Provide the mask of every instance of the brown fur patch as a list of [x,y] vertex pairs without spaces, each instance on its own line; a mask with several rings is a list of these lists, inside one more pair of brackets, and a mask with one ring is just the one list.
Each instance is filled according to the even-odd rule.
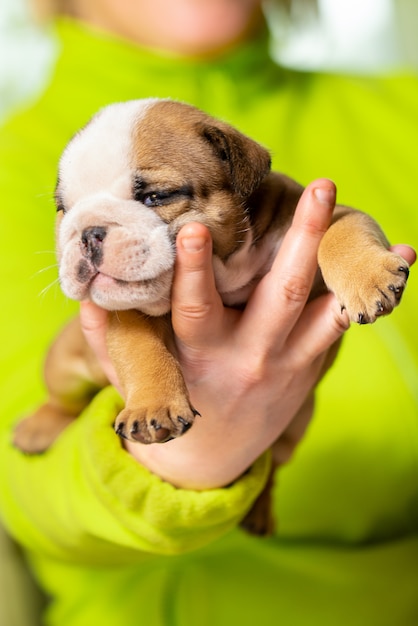
[[[243,232],[248,230],[246,207],[249,197],[254,189],[269,171],[270,158],[268,152],[252,140],[242,135],[229,126],[210,117],[188,105],[171,101],[160,101],[148,109],[138,122],[134,130],[133,162],[145,190],[172,191],[186,187],[191,191],[188,197],[181,196],[168,204],[154,209],[164,221],[173,222],[173,235],[188,221],[195,219],[209,226],[214,242],[214,253],[224,260],[240,247],[244,239]],[[198,141],[189,141],[193,135]]]

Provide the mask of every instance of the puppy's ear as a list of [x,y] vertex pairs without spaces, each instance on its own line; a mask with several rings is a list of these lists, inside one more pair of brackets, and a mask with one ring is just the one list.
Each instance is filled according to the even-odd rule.
[[203,138],[210,143],[216,155],[225,163],[230,177],[233,190],[243,198],[250,196],[258,187],[270,170],[271,164],[271,158],[269,152],[258,143],[226,124],[220,125],[205,125],[202,130]]

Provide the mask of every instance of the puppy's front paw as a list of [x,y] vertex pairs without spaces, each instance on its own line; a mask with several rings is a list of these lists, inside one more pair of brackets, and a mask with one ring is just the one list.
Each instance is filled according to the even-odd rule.
[[158,405],[143,407],[138,407],[128,406],[120,412],[115,422],[114,427],[116,432],[120,437],[145,444],[158,443],[163,443],[177,437],[182,435],[189,430],[195,419],[199,414],[190,404],[186,397],[180,397],[175,400],[166,406]]
[[342,309],[346,310],[351,320],[360,324],[373,323],[378,317],[389,314],[399,304],[409,276],[409,264],[401,257],[387,250],[378,250],[380,251],[367,260],[367,265],[357,268],[346,285],[345,293],[338,294]]

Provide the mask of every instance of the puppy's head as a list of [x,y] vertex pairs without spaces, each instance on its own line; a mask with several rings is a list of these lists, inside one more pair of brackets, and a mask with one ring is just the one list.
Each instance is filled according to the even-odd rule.
[[248,230],[246,201],[269,172],[270,156],[266,150],[228,125],[213,119],[189,105],[167,100],[150,99],[114,104],[102,110],[69,143],[61,158],[56,195],[58,212],[57,231],[57,245],[62,289],[68,297],[78,300],[89,298],[108,310],[138,309],[154,316],[168,312],[175,254],[175,236],[186,222],[197,221],[209,226],[214,242],[214,254],[223,262],[240,249],[245,239],[242,233]]

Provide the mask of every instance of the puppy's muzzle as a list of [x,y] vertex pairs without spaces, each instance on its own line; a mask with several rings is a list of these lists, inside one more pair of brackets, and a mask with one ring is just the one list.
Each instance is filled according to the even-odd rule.
[[107,233],[106,227],[97,226],[84,229],[81,235],[82,251],[83,256],[90,260],[96,267],[101,264],[103,260],[103,243]]

